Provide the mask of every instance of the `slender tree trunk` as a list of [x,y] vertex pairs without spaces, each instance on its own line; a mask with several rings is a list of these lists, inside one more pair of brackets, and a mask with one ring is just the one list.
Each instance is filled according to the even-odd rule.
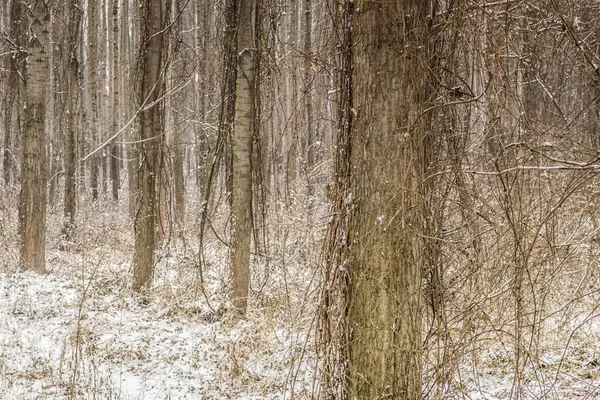
[[141,107],[139,115],[140,125],[140,143],[138,144],[137,205],[135,220],[135,248],[133,258],[133,291],[143,292],[151,284],[154,268],[155,232],[159,208],[158,193],[160,189],[157,186],[159,179],[162,150],[164,119],[164,105],[161,100],[164,90],[163,72],[165,64],[163,53],[165,38],[164,30],[166,18],[167,6],[162,0],[145,0],[142,4],[140,17],[141,27],[140,47],[138,54],[138,64],[140,69],[138,73],[138,97]]
[[[5,94],[3,107],[4,117],[3,169],[5,186],[9,186],[14,175],[14,143],[12,143],[13,131],[13,126],[17,126],[17,131],[20,132],[20,107],[15,107],[15,103],[19,99],[21,91],[21,80],[20,76],[23,76],[23,69],[25,58],[25,53],[16,49],[10,49],[14,52],[7,57],[8,61],[8,79],[4,82]],[[23,23],[24,15],[21,1],[11,1],[9,4],[9,26],[10,38],[15,46],[22,47],[24,38],[26,24]]]
[[24,118],[25,122],[22,134],[21,151],[21,188],[19,202],[19,235],[21,240],[20,249],[21,262],[24,269],[31,269],[39,273],[45,273],[46,191],[47,170],[46,166],[45,113],[46,91],[49,75],[49,37],[48,28],[50,16],[50,11],[46,3],[41,1],[31,1],[29,13],[29,34],[27,38],[27,45],[28,55],[25,76],[25,97]]
[[[170,172],[172,173],[172,184],[174,195],[174,217],[177,234],[179,237],[183,234],[185,214],[185,197],[184,168],[183,164],[184,160],[183,144],[185,140],[185,116],[184,118],[185,109],[182,105],[188,103],[188,95],[191,85],[187,85],[183,88],[179,88],[180,85],[184,84],[190,74],[187,67],[186,55],[182,48],[181,43],[183,43],[183,22],[184,16],[178,19],[176,24],[177,28],[175,34],[171,35],[172,41],[172,50],[175,60],[170,69],[170,76],[171,88],[177,88],[177,92],[173,94],[169,100],[171,101],[171,117],[170,121],[172,124],[169,147],[171,151],[170,155],[172,168]],[[180,0],[172,0],[171,15],[179,15],[181,11],[179,4]]]
[[[121,41],[122,75],[123,111],[124,120],[126,124],[130,121],[134,114],[133,105],[134,103],[130,93],[131,81],[131,72],[132,68],[131,63],[133,58],[131,54],[132,48],[132,39],[130,35],[130,22],[134,17],[130,15],[129,0],[123,1],[121,28]],[[135,216],[136,200],[136,162],[137,156],[135,150],[135,144],[131,143],[132,139],[133,124],[125,127],[124,137],[126,144],[126,163],[128,182],[128,210],[130,218],[133,220]]]
[[[78,89],[79,93],[78,124],[76,142],[78,166],[77,165],[78,174],[77,178],[78,182],[77,187],[79,192],[84,193],[86,186],[86,164],[83,159],[87,154],[88,148],[88,138],[86,134],[89,130],[89,121],[87,117],[90,111],[85,103],[87,101],[85,96],[89,86],[85,77],[85,73],[80,63],[79,67],[80,81],[80,85]],[[77,47],[78,57],[79,60],[85,60],[85,53],[87,50],[82,39]],[[83,31],[85,24],[82,19],[80,23],[80,35],[87,38],[89,31],[85,32]],[[85,18],[83,8],[80,18]]]
[[68,36],[69,42],[67,46],[69,63],[68,67],[67,86],[67,105],[68,109],[67,118],[67,128],[64,136],[65,140],[64,147],[64,172],[65,180],[63,209],[64,220],[63,233],[68,239],[71,235],[74,227],[76,207],[76,183],[75,179],[76,161],[76,142],[75,144],[77,121],[77,103],[79,91],[78,85],[79,81],[79,75],[78,46],[80,27],[80,11],[77,0],[70,0],[68,14]]
[[[113,0],[112,5],[113,29],[113,34],[112,38],[113,42],[112,61],[112,116],[111,114],[112,122],[111,136],[119,130],[120,119],[119,98],[119,76],[120,72],[119,55],[119,21],[118,17],[119,5],[119,0]],[[112,197],[114,201],[118,201],[120,182],[120,166],[119,160],[120,146],[115,139],[110,146],[110,172]]]
[[251,206],[252,202],[252,169],[251,165],[252,151],[252,142],[255,120],[254,116],[256,61],[255,37],[256,5],[254,0],[241,0],[239,4],[239,15],[237,39],[238,66],[236,86],[235,129],[232,140],[232,221],[231,242],[229,258],[229,266],[232,286],[231,299],[235,311],[245,315],[247,306],[250,276],[250,247],[252,228]]
[[[93,147],[98,146],[100,135],[98,131],[99,127],[98,120],[98,28],[98,0],[88,0],[88,30],[89,54],[88,63],[89,89],[89,122],[91,142]],[[97,200],[99,192],[98,186],[99,182],[100,152],[91,157],[90,180],[90,187],[93,200]]]
[[[100,128],[98,132],[99,136],[98,143],[103,143],[108,137],[110,127],[112,122],[111,113],[111,103],[109,100],[109,73],[112,65],[110,57],[112,50],[110,44],[112,20],[109,16],[109,0],[101,0],[101,14],[99,36],[100,38],[98,42],[102,46],[98,49],[102,52],[100,58],[102,60],[100,72],[100,100],[99,104]],[[101,166],[101,191],[105,196],[108,190],[109,172],[109,159],[111,147],[109,146],[104,148],[100,153]]]
[[[46,111],[49,124],[48,128],[47,147],[46,151],[49,158],[48,190],[47,201],[48,208],[54,213],[58,198],[58,186],[61,173],[62,164],[60,156],[62,152],[61,146],[63,141],[62,134],[66,128],[65,114],[67,103],[66,97],[67,79],[68,73],[65,73],[64,62],[64,50],[62,46],[49,46],[53,50],[49,51],[50,75],[49,79],[51,88],[49,98],[50,112]],[[57,18],[51,19],[49,26],[49,39],[50,43],[58,43],[62,40],[64,27],[59,25]],[[63,7],[58,7],[54,6],[54,11],[50,11],[61,17],[60,19],[64,18]]]
[[200,193],[204,194],[204,185],[206,177],[206,166],[208,158],[209,149],[208,142],[208,131],[207,124],[211,122],[209,108],[206,104],[210,101],[209,95],[205,92],[205,88],[211,84],[212,71],[209,67],[208,62],[211,32],[210,26],[211,8],[210,3],[199,1],[197,7],[197,16],[198,24],[201,23],[202,29],[198,31],[197,39],[197,43],[201,48],[202,57],[199,61],[198,71],[199,75],[199,81],[202,82],[202,86],[199,90],[200,112],[203,124],[200,129],[196,131],[196,182]]
[[312,66],[311,53],[312,55],[312,9],[311,0],[303,0],[304,16],[303,20],[304,30],[304,91],[303,95],[304,109],[306,121],[306,130],[305,137],[303,141],[303,166],[304,174],[307,180],[307,190],[309,198],[312,198],[314,190],[314,179],[312,175],[312,170],[315,164],[314,133],[313,113],[312,84],[313,74],[311,70]]

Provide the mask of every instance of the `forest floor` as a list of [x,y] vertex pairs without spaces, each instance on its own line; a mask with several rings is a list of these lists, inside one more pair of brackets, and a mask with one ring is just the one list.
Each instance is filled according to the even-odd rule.
[[[197,266],[197,250],[181,241],[170,241],[158,252],[153,291],[147,302],[136,296],[130,291],[132,239],[126,228],[130,229],[116,211],[98,211],[94,218],[80,218],[77,240],[65,242],[49,229],[47,256],[48,274],[43,276],[30,272],[19,272],[16,267],[15,222],[13,216],[5,214],[0,226],[5,257],[0,261],[0,400],[53,399],[252,399],[309,398],[312,392],[315,360],[312,336],[317,295],[314,288],[316,268],[283,267],[284,260],[274,257],[271,265],[255,259],[255,281],[252,286],[252,299],[247,317],[240,320],[221,313],[223,307],[226,251],[208,243],[206,252],[207,266],[205,272],[206,292],[211,300],[212,311],[202,293]],[[49,226],[58,225],[58,216],[49,215]],[[295,251],[288,254],[291,263],[300,254]]]
[[[300,212],[278,227],[269,257],[254,257],[252,299],[247,318],[237,321],[222,313],[227,249],[214,237],[206,245],[205,287],[211,306],[207,302],[201,289],[193,231],[185,240],[169,240],[158,253],[154,285],[148,302],[131,293],[131,229],[118,210],[89,209],[78,221],[78,233],[73,241],[65,241],[58,236],[60,217],[50,212],[47,257],[48,275],[17,271],[16,222],[13,214],[3,213],[0,221],[0,299],[0,400],[57,399],[309,399],[315,388],[316,357],[314,343],[319,277],[318,259],[325,218],[311,225],[302,221]],[[583,308],[589,312],[563,318],[569,322],[540,341],[536,354],[526,354],[527,365],[522,374],[522,399],[600,399],[600,326],[597,322],[598,308],[594,303]],[[425,386],[430,399],[509,399],[514,383],[513,346],[493,338],[501,333],[490,330],[491,334],[475,336],[455,348],[461,354],[459,364],[451,367],[453,378],[446,384],[436,384],[424,373]]]

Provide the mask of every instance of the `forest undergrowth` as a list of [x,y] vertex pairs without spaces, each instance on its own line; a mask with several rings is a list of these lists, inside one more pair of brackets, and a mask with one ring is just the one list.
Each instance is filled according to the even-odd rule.
[[[196,221],[189,218],[182,235],[167,236],[158,252],[152,291],[148,298],[141,298],[131,292],[132,225],[126,215],[126,201],[81,204],[75,236],[67,241],[58,234],[62,221],[59,204],[48,213],[48,276],[18,271],[17,224],[14,202],[5,194],[0,209],[0,244],[2,255],[0,270],[0,399],[311,399],[318,388],[318,363],[315,346],[321,279],[321,245],[328,221],[329,206],[298,197],[288,204],[269,204],[265,246],[253,250],[251,296],[248,316],[242,320],[231,318],[224,303],[227,251],[227,215],[216,211],[205,245],[204,285],[199,272]],[[477,288],[464,276],[458,261],[455,269],[448,267],[443,321],[436,321],[424,300],[424,397],[430,399],[514,399],[515,381],[514,314],[509,300],[511,279],[493,275],[494,267],[477,273],[488,274],[488,282]],[[587,251],[589,265],[563,264],[556,275],[550,277],[544,305],[527,311],[523,321],[536,321],[534,330],[522,321],[524,334],[523,363],[518,375],[522,399],[593,399],[600,396],[600,294],[593,246],[579,249]],[[198,209],[197,200],[188,194],[189,210]]]
[[[204,295],[198,267],[198,246],[194,220],[189,220],[182,237],[167,237],[158,253],[152,291],[148,298],[136,297],[131,290],[132,225],[123,211],[127,206],[122,202],[110,205],[83,204],[77,219],[77,230],[73,239],[68,241],[56,234],[62,222],[58,206],[48,214],[48,276],[17,270],[16,210],[3,204],[0,230],[3,256],[0,277],[0,399],[88,399],[228,399],[309,398],[313,387],[315,356],[311,332],[315,322],[319,278],[316,260],[320,228],[300,226],[294,221],[280,227],[269,240],[282,240],[267,254],[254,254],[250,309],[244,320],[232,319],[224,310],[227,247],[219,240],[227,241],[223,230],[225,218],[215,218],[212,224],[219,237],[211,234],[205,244]],[[189,209],[197,207],[190,195]]]

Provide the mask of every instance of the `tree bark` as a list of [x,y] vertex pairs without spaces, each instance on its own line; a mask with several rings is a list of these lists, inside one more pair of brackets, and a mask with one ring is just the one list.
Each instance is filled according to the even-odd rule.
[[311,174],[315,164],[315,148],[314,150],[315,136],[313,118],[313,104],[312,93],[313,87],[312,82],[313,78],[313,74],[311,70],[312,64],[312,9],[311,0],[303,0],[303,8],[304,18],[303,18],[304,32],[304,91],[303,95],[304,109],[306,121],[306,132],[303,141],[303,165],[302,165],[307,182],[307,191],[309,199],[311,203],[314,192],[314,178]]
[[238,59],[236,88],[235,127],[232,142],[232,202],[231,243],[229,255],[229,266],[231,281],[231,300],[233,308],[241,314],[245,314],[247,307],[250,277],[250,247],[252,228],[251,206],[252,202],[252,143],[255,120],[254,116],[256,60],[255,28],[256,6],[254,0],[241,0],[239,4],[239,14],[237,40],[237,49]]
[[[89,87],[89,122],[91,142],[94,148],[99,144],[98,103],[98,0],[88,0],[88,32],[89,54],[88,65]],[[98,199],[98,192],[100,159],[101,155],[99,153],[91,157],[90,180],[90,187],[93,201]]]
[[[8,79],[4,82],[5,94],[3,108],[4,116],[3,173],[5,185],[9,186],[14,175],[14,145],[12,142],[13,126],[16,124],[20,133],[20,107],[14,107],[19,98],[21,90],[21,80],[20,76],[24,76],[23,69],[25,57],[25,53],[17,49],[13,49],[12,55],[7,56],[8,62]],[[23,43],[26,24],[23,23],[22,2],[13,0],[9,4],[9,26],[10,38],[14,45],[21,48]],[[13,123],[13,118],[17,122]]]
[[346,161],[338,166],[338,174],[347,174],[348,189],[340,192],[339,204],[348,204],[346,251],[347,286],[345,303],[342,309],[347,323],[341,363],[346,367],[343,394],[349,399],[421,399],[421,272],[424,266],[424,212],[422,179],[425,162],[424,142],[426,117],[423,113],[427,90],[427,63],[429,59],[427,37],[427,10],[422,1],[410,0],[401,2],[382,3],[362,2],[357,4],[351,22],[353,61],[348,63],[352,69],[352,105],[345,110],[350,121],[350,136],[343,142]]
[[[129,1],[124,1],[122,9],[121,36],[122,78],[121,80],[124,103],[123,104],[123,119],[127,125],[134,114],[134,103],[131,97],[131,61],[133,58],[131,54],[132,44],[132,38],[130,35],[130,22],[135,17],[130,14]],[[132,221],[135,217],[136,201],[136,161],[137,157],[134,144],[132,139],[133,124],[124,127],[124,136],[126,144],[126,164],[128,183],[128,191],[127,195],[128,201],[128,212]]]
[[[113,31],[112,39],[113,43],[112,58],[112,103],[111,107],[112,111],[112,123],[111,136],[119,130],[120,119],[119,98],[120,94],[119,89],[119,76],[120,72],[119,55],[119,21],[118,17],[119,5],[119,0],[113,0],[112,5]],[[115,139],[110,146],[110,176],[112,197],[114,201],[118,201],[120,184],[120,164],[119,160],[120,146]]]
[[76,207],[76,183],[75,179],[76,161],[76,142],[75,144],[77,121],[77,107],[79,75],[79,64],[77,51],[79,38],[80,26],[80,11],[77,0],[70,0],[68,14],[68,38],[69,42],[66,47],[68,52],[68,58],[69,62],[68,66],[67,87],[67,105],[68,109],[67,120],[67,128],[65,133],[64,154],[64,172],[65,180],[63,210],[64,221],[63,224],[63,235],[68,238],[71,236],[74,227]]
[[164,92],[164,85],[163,72],[165,62],[163,58],[165,17],[167,4],[160,0],[144,0],[141,11],[141,29],[140,46],[138,56],[139,76],[138,85],[138,96],[141,107],[139,115],[140,125],[140,139],[137,150],[138,156],[137,191],[137,207],[134,225],[135,229],[135,246],[133,260],[133,291],[142,292],[150,286],[153,275],[156,226],[159,210],[158,192],[159,170],[162,151],[164,116],[164,106],[161,99]]
[[[188,67],[188,62],[182,45],[184,40],[183,35],[183,16],[177,20],[177,30],[171,37],[171,51],[174,55],[174,61],[170,70],[170,85],[172,90],[177,88],[177,90],[170,98],[171,105],[169,108],[171,111],[171,117],[170,122],[173,126],[168,130],[170,133],[169,139],[170,157],[172,165],[172,181],[174,204],[174,212],[175,228],[178,236],[182,236],[184,228],[185,218],[185,193],[184,170],[184,151],[183,144],[185,141],[185,119],[186,110],[182,105],[189,103],[188,93],[190,92],[191,85],[179,88],[191,74]],[[179,15],[183,10],[180,8],[186,4],[179,5],[180,0],[172,0],[171,7],[172,5],[171,15]]]
[[20,252],[22,268],[34,270],[39,273],[45,273],[46,191],[47,169],[46,165],[45,114],[46,91],[49,75],[49,37],[48,28],[50,16],[49,6],[43,1],[29,1],[29,34],[27,38],[27,49],[29,53],[27,58],[25,76],[25,95],[24,118],[25,122],[22,134],[21,151],[21,188],[19,200],[19,220]]

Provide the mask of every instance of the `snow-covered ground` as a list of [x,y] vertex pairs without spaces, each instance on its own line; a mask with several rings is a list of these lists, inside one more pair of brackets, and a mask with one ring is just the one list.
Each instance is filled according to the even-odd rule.
[[[31,272],[0,272],[0,399],[292,399],[310,398],[314,383],[314,354],[309,336],[312,315],[286,316],[277,305],[265,300],[260,308],[255,304],[247,319],[235,321],[214,314],[199,301],[197,307],[192,303],[170,302],[160,288],[166,282],[158,282],[154,299],[147,305],[119,286],[117,277],[129,273],[126,263],[89,271],[85,274],[68,273],[62,267],[43,277]],[[592,323],[572,337],[572,343],[556,343],[526,369],[523,376],[524,399],[600,399],[600,340]],[[510,399],[513,381],[511,353],[492,346],[480,351],[478,365],[471,363],[460,365],[460,381],[443,399]],[[177,270],[162,270],[161,275],[171,277],[170,290],[177,290]]]
[[296,320],[294,328],[275,310],[265,307],[252,310],[247,319],[235,321],[213,315],[208,309],[190,304],[170,303],[158,297],[146,305],[126,290],[122,290],[111,276],[128,273],[126,265],[114,265],[86,274],[71,273],[59,268],[44,277],[33,273],[0,273],[0,399],[62,399],[66,398],[103,399],[262,399],[307,398],[312,390],[313,355],[306,337],[308,329]]
[[[64,242],[56,233],[59,229],[49,229],[47,258],[49,274],[43,276],[30,272],[17,272],[17,255],[15,218],[0,218],[0,336],[0,400],[57,399],[201,399],[310,399],[317,384],[315,380],[316,358],[314,344],[319,275],[318,258],[324,220],[319,228],[303,226],[301,221],[287,221],[290,232],[278,232],[269,257],[256,257],[253,263],[252,297],[247,319],[237,320],[219,312],[223,307],[226,251],[217,239],[206,244],[205,282],[207,295],[215,312],[209,307],[201,290],[192,232],[186,242],[169,242],[158,253],[153,291],[147,302],[130,292],[131,231],[114,210],[94,210],[81,216],[76,241]],[[544,331],[532,342],[527,341],[522,355],[527,364],[521,375],[521,399],[600,399],[600,290],[589,280],[589,291],[584,298],[567,301],[568,307],[552,304],[545,310]],[[490,320],[502,320],[493,308],[473,324],[477,328],[469,331],[457,323],[449,342],[447,364],[448,382],[435,382],[435,360],[442,352],[434,343],[426,353],[424,380],[426,399],[499,400],[514,398],[514,352],[510,318],[501,327]],[[60,226],[50,215],[50,225]]]

